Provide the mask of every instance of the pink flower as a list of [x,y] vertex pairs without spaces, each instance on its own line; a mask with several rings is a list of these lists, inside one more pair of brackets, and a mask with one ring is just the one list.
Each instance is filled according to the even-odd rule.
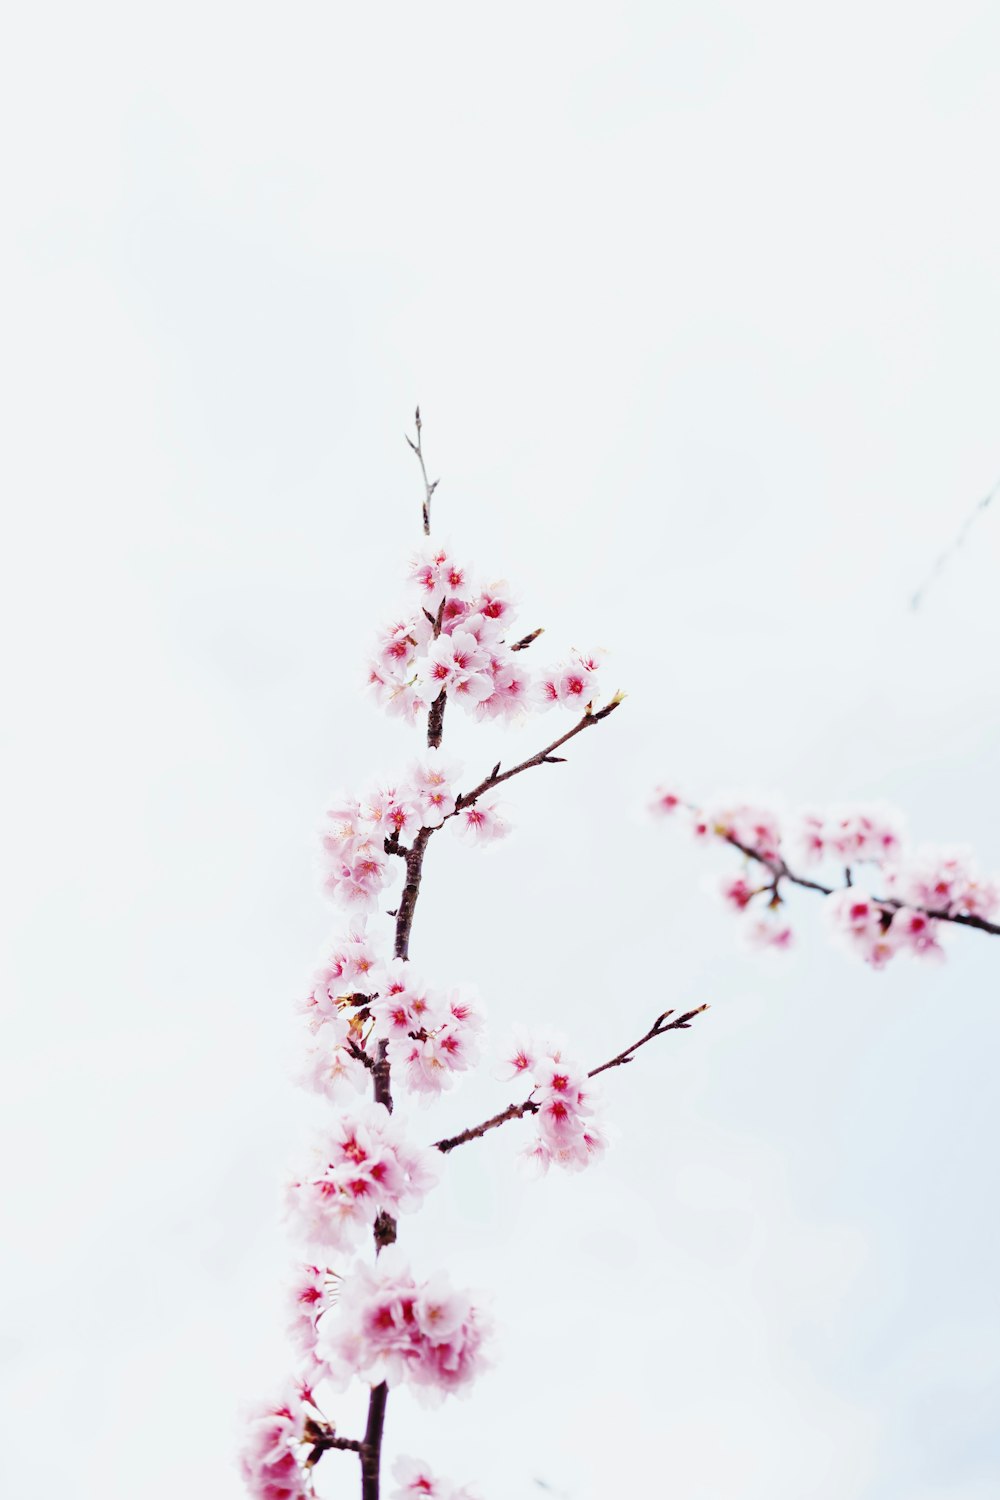
[[436,1004],[424,982],[417,977],[407,960],[395,959],[383,970],[378,982],[378,993],[370,1006],[378,1035],[387,1039],[400,1039],[437,1022],[438,1012]]
[[755,895],[760,894],[761,886],[751,884],[743,873],[735,876],[728,876],[723,878],[719,886],[720,893],[727,904],[740,911],[746,908]]
[[338,1279],[326,1269],[313,1265],[307,1265],[298,1269],[289,1291],[289,1307],[291,1318],[288,1328],[289,1338],[298,1351],[311,1363],[315,1360],[316,1337],[319,1319],[334,1302],[334,1288]]
[[461,773],[460,766],[445,758],[439,750],[429,749],[421,760],[411,768],[410,780],[414,798],[423,827],[437,827],[455,811],[454,785]]
[[462,1388],[477,1375],[485,1363],[484,1344],[489,1325],[469,1294],[453,1290],[443,1272],[425,1282],[416,1282],[395,1246],[387,1248],[372,1267],[358,1266],[344,1285],[335,1315],[324,1319],[319,1332],[319,1353],[327,1363],[331,1380],[343,1386],[353,1375],[374,1386],[384,1380],[391,1386],[406,1382],[431,1401]]
[[528,671],[520,666],[514,656],[508,653],[490,653],[489,668],[492,680],[492,693],[475,707],[476,716],[481,719],[503,717],[510,719],[520,715],[531,703],[531,677]]
[[669,816],[673,814],[684,805],[683,799],[677,791],[671,788],[660,786],[655,789],[653,798],[649,805],[650,812],[657,816]]
[[945,956],[944,950],[938,939],[939,922],[916,910],[901,907],[893,915],[889,929],[894,939],[898,939],[899,945],[921,957],[942,960]]
[[452,561],[445,549],[427,549],[415,559],[409,576],[416,584],[424,605],[431,613],[447,593],[459,594],[465,585],[465,572]]
[[312,1500],[314,1492],[309,1474],[300,1461],[306,1456],[303,1448],[306,1414],[298,1390],[279,1403],[259,1406],[251,1412],[248,1420],[246,1440],[239,1459],[242,1476],[254,1500]]
[[579,1170],[604,1151],[607,1139],[593,1118],[597,1102],[592,1086],[581,1066],[567,1057],[562,1046],[538,1045],[517,1039],[501,1076],[509,1078],[525,1074],[530,1076],[532,1087],[529,1098],[536,1107],[531,1115],[538,1133],[522,1154],[530,1165],[544,1173],[552,1163],[569,1170]]
[[348,1093],[366,1093],[369,1082],[369,1073],[361,1060],[351,1050],[347,1043],[348,1030],[346,1022],[328,1020],[313,1029],[302,1066],[296,1080],[302,1087],[336,1101]]
[[450,1500],[450,1486],[435,1478],[428,1466],[421,1461],[401,1455],[393,1467],[393,1477],[397,1480],[399,1487],[390,1495],[390,1500],[411,1500],[411,1497],[428,1497],[428,1500]]
[[504,837],[510,832],[510,824],[498,811],[496,804],[477,803],[461,808],[457,819],[459,831],[467,836],[472,843],[491,843]]
[[480,646],[473,635],[457,629],[449,635],[442,635],[430,644],[419,670],[419,677],[428,696],[435,697],[444,689],[451,698],[471,708],[492,695],[494,687],[489,671],[489,656]]
[[889,913],[870,897],[855,887],[846,887],[828,896],[824,903],[828,920],[841,940],[874,968],[882,968],[899,949],[899,934],[892,931]]
[[508,1081],[521,1076],[530,1076],[540,1049],[537,1044],[533,1042],[523,1033],[516,1032],[511,1045],[498,1064],[495,1076],[501,1081]]
[[762,916],[747,923],[744,932],[748,945],[754,949],[766,949],[787,950],[793,945],[794,936],[790,925],[775,918]]
[[371,1103],[342,1114],[331,1131],[316,1147],[312,1172],[288,1186],[288,1210],[298,1236],[304,1243],[342,1251],[358,1243],[372,1226],[380,1208],[392,1214],[418,1209],[427,1191],[438,1179],[437,1152],[411,1144],[400,1121],[380,1104]]
[[596,657],[587,657],[575,652],[570,661],[559,666],[536,681],[532,694],[535,705],[543,709],[550,707],[557,703],[576,708],[581,712],[592,702],[596,689],[596,675],[598,664]]

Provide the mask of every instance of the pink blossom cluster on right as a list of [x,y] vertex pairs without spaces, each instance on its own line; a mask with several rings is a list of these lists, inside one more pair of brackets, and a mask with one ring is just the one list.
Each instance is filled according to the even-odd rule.
[[660,787],[649,808],[658,816],[689,812],[695,837],[722,842],[745,853],[743,869],[720,880],[719,891],[727,905],[744,915],[746,935],[752,946],[786,948],[792,943],[792,929],[784,917],[786,886],[797,883],[824,895],[826,920],[836,941],[878,970],[900,952],[931,959],[942,958],[941,929],[949,919],[973,918],[991,922],[1000,917],[1000,880],[983,876],[968,851],[906,844],[901,816],[893,810],[871,805],[824,812],[808,811],[784,818],[771,808],[733,799],[703,808],[692,807],[675,789]]
[[552,1163],[568,1170],[581,1170],[606,1150],[607,1140],[595,1117],[598,1101],[586,1072],[578,1063],[567,1058],[561,1045],[518,1038],[502,1060],[497,1076],[507,1080],[522,1077],[531,1081],[530,1101],[537,1130],[535,1138],[523,1153],[529,1164],[544,1173]]

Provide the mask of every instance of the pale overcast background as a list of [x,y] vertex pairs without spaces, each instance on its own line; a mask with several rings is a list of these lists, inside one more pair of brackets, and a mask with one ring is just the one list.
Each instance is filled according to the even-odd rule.
[[[631,694],[613,721],[510,793],[518,833],[490,857],[443,839],[433,847],[412,952],[437,977],[478,983],[495,1019],[553,1019],[594,1063],[634,1037],[663,1005],[712,1001],[710,1014],[606,1084],[618,1143],[592,1174],[525,1184],[514,1166],[517,1126],[450,1158],[446,1182],[403,1233],[418,1260],[492,1292],[502,1333],[499,1367],[464,1400],[427,1415],[403,1392],[389,1404],[388,1453],[410,1449],[493,1499],[986,1500],[1000,1492],[998,1242],[1000,942],[956,930],[947,965],[873,974],[826,945],[815,900],[795,903],[800,950],[785,967],[747,957],[702,882],[727,864],[635,812],[661,774],[699,795],[741,786],[799,802],[882,797],[905,807],[918,838],[969,841],[997,868],[999,510],[988,511],[916,616],[908,597],[1000,470],[997,152],[1000,123],[1000,15],[991,4],[339,4],[34,5],[8,21],[2,61],[6,694],[6,1068],[0,1488],[9,1496],[238,1500],[236,1405],[271,1392],[284,1376],[280,1189],[314,1112],[289,1083],[297,997],[335,920],[315,889],[314,828],[327,797],[407,758],[411,736],[360,698],[364,659],[419,530],[419,481],[401,434],[421,401],[440,532],[490,576],[511,578],[549,659],[570,644],[608,648],[607,685]],[[451,718],[450,741],[477,771],[539,740]],[[511,1097],[484,1075],[425,1118],[429,1133],[467,1123]],[[321,1466],[323,1495],[355,1495],[354,1459],[336,1455]]]

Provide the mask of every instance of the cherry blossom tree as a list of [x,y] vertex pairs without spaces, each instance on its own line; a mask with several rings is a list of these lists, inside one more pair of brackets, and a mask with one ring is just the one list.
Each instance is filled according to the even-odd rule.
[[[658,1014],[644,1034],[595,1067],[578,1060],[560,1037],[515,1036],[499,1061],[499,1077],[518,1083],[519,1097],[482,1121],[436,1141],[415,1122],[413,1105],[432,1103],[488,1057],[483,1009],[475,993],[426,979],[411,960],[411,941],[430,839],[458,832],[475,846],[507,836],[510,823],[494,798],[498,788],[527,772],[560,763],[571,741],[608,720],[624,700],[620,692],[601,702],[597,656],[572,649],[553,667],[528,670],[525,654],[542,632],[517,633],[510,589],[475,577],[463,560],[428,542],[409,570],[409,594],[397,618],[379,631],[367,679],[375,704],[413,727],[419,743],[411,761],[393,780],[334,798],[321,829],[323,888],[339,914],[339,925],[303,1002],[302,1085],[331,1101],[331,1117],[287,1188],[287,1223],[303,1258],[290,1287],[290,1371],[279,1393],[250,1415],[240,1465],[248,1490],[258,1500],[305,1500],[314,1495],[314,1471],[327,1452],[346,1449],[359,1458],[361,1500],[378,1500],[383,1493],[383,1441],[389,1395],[403,1385],[419,1400],[433,1404],[469,1387],[490,1359],[491,1321],[477,1298],[437,1266],[411,1266],[399,1241],[401,1218],[432,1207],[434,1190],[451,1152],[514,1120],[532,1126],[522,1154],[533,1170],[582,1170],[606,1149],[597,1077],[628,1064],[648,1042],[687,1027],[706,1008]],[[534,755],[471,778],[441,750],[447,712],[465,712],[490,732],[496,723],[550,711],[573,718]],[[400,1456],[393,1468],[393,1500],[416,1496],[472,1500],[474,1492],[437,1477],[422,1458]],[[369,1388],[367,1423],[360,1435],[342,1435],[335,1418],[336,1395],[357,1381]],[[419,409],[412,446],[423,478],[423,533],[429,539],[435,485],[426,474]]]

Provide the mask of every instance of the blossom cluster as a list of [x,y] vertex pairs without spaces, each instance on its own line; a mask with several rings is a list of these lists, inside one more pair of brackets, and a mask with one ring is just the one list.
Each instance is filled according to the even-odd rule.
[[[742,871],[724,877],[718,889],[727,905],[745,915],[746,935],[752,946],[789,947],[793,932],[783,916],[783,884],[805,884],[825,896],[826,919],[833,937],[877,970],[900,952],[931,959],[942,958],[941,927],[946,920],[966,917],[993,921],[1000,915],[1000,880],[983,876],[967,851],[908,846],[900,814],[880,806],[863,806],[782,817],[774,809],[732,799],[704,809],[691,807],[673,788],[658,788],[650,807],[655,814],[670,815],[687,808],[696,838],[719,840],[745,853],[748,862]],[[831,885],[812,877],[829,869]]]
[[304,1467],[306,1414],[301,1393],[296,1390],[277,1403],[258,1407],[250,1415],[246,1425],[246,1435],[239,1462],[242,1477],[254,1500],[314,1500],[315,1493],[308,1468]]
[[393,1474],[398,1486],[390,1495],[389,1500],[479,1500],[479,1493],[466,1485],[459,1487],[436,1475],[424,1461],[401,1455],[393,1467]]
[[479,719],[519,717],[524,711],[559,703],[583,709],[595,694],[596,657],[574,653],[571,659],[554,670],[535,677],[523,664],[518,642],[509,639],[516,611],[506,582],[482,586],[446,550],[433,549],[418,556],[409,574],[414,596],[411,609],[380,632],[367,680],[376,702],[390,713],[412,721],[427,712],[442,693]]
[[319,1320],[335,1301],[335,1289],[340,1279],[330,1269],[312,1265],[305,1265],[298,1269],[288,1292],[290,1317],[288,1332],[290,1342],[303,1359],[306,1368],[319,1364],[315,1351]]
[[485,1362],[485,1345],[490,1329],[488,1318],[467,1293],[456,1291],[443,1271],[422,1282],[415,1279],[394,1245],[383,1251],[374,1266],[358,1265],[345,1281],[334,1314],[324,1319],[319,1329],[318,1350],[334,1383],[344,1385],[355,1375],[373,1385],[384,1381],[390,1386],[408,1382],[428,1404],[462,1388],[480,1372]]
[[597,1100],[586,1071],[576,1062],[567,1057],[561,1044],[518,1038],[502,1061],[498,1074],[505,1079],[523,1077],[531,1083],[530,1112],[537,1128],[535,1138],[523,1153],[529,1163],[543,1173],[554,1163],[568,1170],[581,1170],[606,1149],[606,1138],[596,1118]]
[[376,1036],[387,1040],[389,1060],[395,1077],[426,1102],[452,1084],[454,1073],[466,1071],[478,1058],[480,1036],[485,1022],[477,998],[467,989],[457,988],[447,992],[432,989],[416,976],[407,960],[396,959],[386,966],[370,1006]]
[[295,1232],[306,1245],[342,1251],[357,1245],[371,1229],[380,1211],[394,1214],[419,1208],[427,1191],[437,1182],[437,1154],[410,1141],[402,1124],[381,1103],[367,1102],[339,1115],[315,1147],[313,1169],[288,1185],[288,1210]]
[[375,1042],[386,1041],[390,1065],[403,1085],[425,1102],[438,1095],[478,1059],[484,1018],[479,1000],[469,988],[435,989],[424,983],[406,959],[384,960],[362,927],[353,929],[336,945],[327,962],[317,973],[303,1007],[309,1023],[310,1037],[300,1081],[308,1088],[336,1100],[352,1090],[362,1091],[367,1087]]

